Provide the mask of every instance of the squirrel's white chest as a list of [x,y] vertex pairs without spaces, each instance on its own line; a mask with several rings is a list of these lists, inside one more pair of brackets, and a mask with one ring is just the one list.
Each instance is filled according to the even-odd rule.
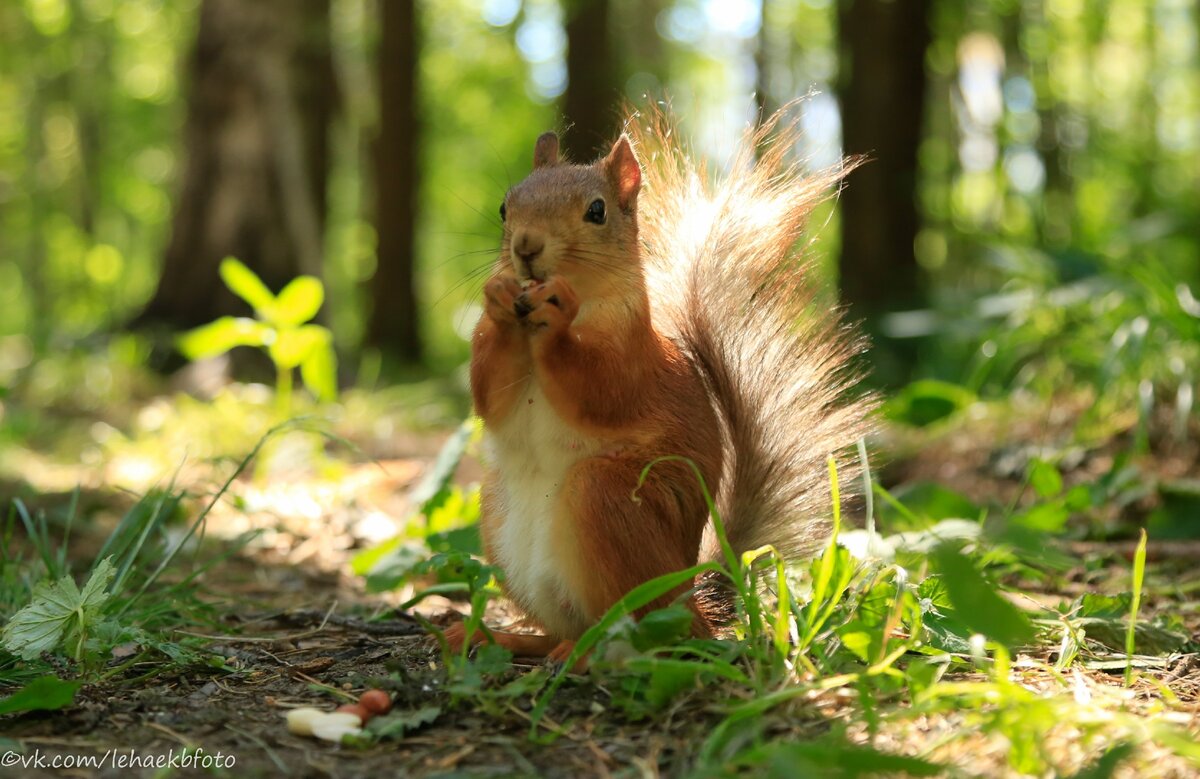
[[573,429],[560,418],[533,379],[507,419],[486,434],[486,441],[496,478],[496,507],[501,516],[493,523],[489,542],[505,575],[505,586],[511,597],[541,623],[552,635],[574,638],[588,626],[581,609],[579,594],[572,592],[562,568],[576,564],[572,554],[574,548],[573,525],[561,516],[561,496],[570,470],[579,460],[599,454],[602,443]]

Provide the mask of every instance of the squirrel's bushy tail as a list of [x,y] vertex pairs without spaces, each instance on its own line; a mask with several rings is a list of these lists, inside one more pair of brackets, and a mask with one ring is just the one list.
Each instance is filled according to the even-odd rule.
[[[836,310],[836,294],[820,295],[807,276],[803,242],[805,224],[815,206],[833,195],[853,163],[807,176],[790,158],[799,133],[776,115],[747,136],[727,175],[713,182],[703,164],[685,153],[668,117],[658,112],[635,116],[626,128],[636,143],[646,172],[639,200],[639,225],[655,327],[681,344],[700,370],[718,409],[729,452],[717,500],[732,545],[738,553],[772,543],[787,559],[809,555],[827,538],[832,502],[826,457],[836,456],[844,494],[861,469],[852,446],[867,432],[874,399],[853,390],[862,374],[854,362],[866,344]],[[700,559],[718,559],[719,549],[709,527]]]

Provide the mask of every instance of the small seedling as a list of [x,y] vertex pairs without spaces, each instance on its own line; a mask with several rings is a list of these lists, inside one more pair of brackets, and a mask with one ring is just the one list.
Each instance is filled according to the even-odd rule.
[[219,272],[228,288],[253,307],[256,318],[226,316],[183,334],[178,341],[179,350],[192,361],[221,355],[240,345],[265,349],[276,369],[278,407],[284,415],[290,410],[294,369],[299,368],[303,383],[319,401],[332,401],[337,397],[337,366],[331,331],[320,325],[308,323],[318,312],[324,300],[324,288],[320,280],[311,276],[300,276],[294,279],[277,295],[273,294],[255,273],[235,258],[229,257],[222,261]]

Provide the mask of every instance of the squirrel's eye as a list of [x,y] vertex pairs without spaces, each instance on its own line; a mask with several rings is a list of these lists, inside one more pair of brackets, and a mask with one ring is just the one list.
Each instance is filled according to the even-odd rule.
[[499,214],[502,222],[506,220],[506,203],[502,202],[499,209]]
[[584,216],[585,221],[592,222],[596,224],[604,224],[606,216],[605,207],[605,202],[601,199],[595,199],[589,206]]

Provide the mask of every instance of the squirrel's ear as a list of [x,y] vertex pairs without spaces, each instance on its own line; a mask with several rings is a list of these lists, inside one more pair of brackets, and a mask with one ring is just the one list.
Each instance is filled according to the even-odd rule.
[[630,210],[640,189],[641,179],[641,168],[628,135],[623,133],[616,142],[609,154],[603,161],[604,168],[617,193],[619,206],[624,210]]
[[533,162],[533,170],[545,166],[551,166],[558,163],[559,143],[557,135],[553,131],[544,133],[538,137],[535,146]]

